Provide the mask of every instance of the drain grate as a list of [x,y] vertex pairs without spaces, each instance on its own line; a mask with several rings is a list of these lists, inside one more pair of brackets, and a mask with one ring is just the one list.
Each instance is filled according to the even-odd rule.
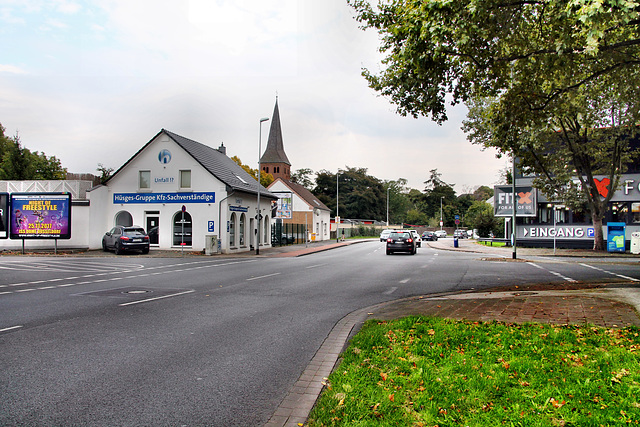
[[117,288],[73,294],[76,296],[91,296],[96,297],[119,298],[135,299],[142,297],[147,297],[151,295],[155,297],[159,297],[173,294],[185,291],[185,289],[177,289],[141,287],[122,287]]

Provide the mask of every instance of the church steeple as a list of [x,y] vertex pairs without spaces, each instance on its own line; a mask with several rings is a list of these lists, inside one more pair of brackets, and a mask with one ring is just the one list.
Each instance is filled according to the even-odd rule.
[[290,180],[291,168],[291,164],[284,150],[280,119],[278,105],[278,100],[276,96],[276,103],[271,121],[269,135],[266,149],[261,158],[262,171],[272,174],[276,178],[281,178],[286,180]]

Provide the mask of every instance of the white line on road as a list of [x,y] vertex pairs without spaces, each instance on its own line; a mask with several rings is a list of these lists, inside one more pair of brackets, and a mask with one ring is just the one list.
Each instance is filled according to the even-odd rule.
[[307,269],[315,268],[327,265],[326,262],[325,264],[321,264],[304,267]]
[[389,295],[396,291],[399,288],[395,287],[391,287],[391,288],[384,292],[382,293],[385,295]]
[[410,278],[405,278],[407,279],[404,279],[398,282],[404,284],[410,281]]
[[623,275],[618,274],[607,270],[602,269],[597,267],[582,263],[579,265],[589,268],[605,273],[621,278],[632,281],[636,282],[640,282],[640,280],[635,278]]
[[535,267],[546,271],[568,282],[577,282],[577,280],[571,278],[563,275],[557,272],[550,270],[547,269],[534,263],[528,263],[531,265]]
[[143,303],[167,298],[192,293],[196,291],[194,290],[189,290],[191,291],[187,291],[163,296],[151,298],[143,300],[119,304],[119,306],[126,306]]
[[0,329],[0,332],[3,332],[18,329],[24,327],[21,325],[17,325],[19,326],[16,326]]
[[246,281],[250,281],[260,279],[269,277],[279,275],[282,273],[278,272],[276,273],[274,273],[262,276],[255,277],[246,279]]

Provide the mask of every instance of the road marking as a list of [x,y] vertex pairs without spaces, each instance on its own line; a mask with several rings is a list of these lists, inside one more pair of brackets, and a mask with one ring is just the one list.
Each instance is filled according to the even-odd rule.
[[282,274],[279,272],[276,273],[274,273],[262,276],[255,277],[251,278],[247,278],[246,281],[250,281],[260,279],[274,276]]
[[631,277],[619,274],[606,270],[597,267],[582,263],[579,265],[589,268],[608,274],[621,278],[632,281],[636,282],[640,282],[640,279],[638,279]]
[[539,269],[545,270],[546,271],[568,282],[577,282],[577,280],[571,278],[563,275],[559,273],[545,268],[534,263],[528,263],[531,265]]
[[19,326],[16,326],[0,329],[0,332],[4,332],[21,328],[24,327],[21,325],[17,325]]
[[404,279],[398,282],[404,284],[405,284],[410,281],[410,278],[405,278],[407,279]]
[[396,287],[392,287],[386,291],[383,292],[384,295],[389,295],[395,292],[398,288]]
[[119,304],[119,306],[126,306],[143,303],[167,298],[172,297],[178,296],[195,292],[195,290],[191,290],[187,291],[158,297],[151,298],[143,300]]
[[315,268],[327,265],[326,263],[325,264],[311,265],[313,266],[304,267],[307,269]]

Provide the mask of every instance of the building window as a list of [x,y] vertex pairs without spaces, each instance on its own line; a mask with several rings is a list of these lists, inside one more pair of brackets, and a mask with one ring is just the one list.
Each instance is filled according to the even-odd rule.
[[269,168],[268,167],[264,167],[263,170],[267,173],[269,173]]
[[131,226],[133,225],[133,221],[132,217],[130,213],[126,211],[121,211],[117,213],[115,220],[115,225],[118,226]]
[[632,218],[632,222],[635,223],[640,223],[640,203],[636,202],[631,204]]
[[232,212],[229,227],[229,243],[230,247],[235,247],[236,245],[235,235],[236,225],[236,214]]
[[180,170],[179,175],[180,173],[180,188],[182,189],[186,189],[191,188],[191,170]]
[[192,246],[192,220],[191,215],[187,212],[178,211],[174,216],[173,225],[173,246]]
[[238,231],[239,237],[239,245],[241,246],[245,246],[245,215],[243,212],[240,217],[239,227]]
[[626,223],[628,215],[628,204],[623,202],[618,203],[612,203],[611,210],[611,222],[621,222]]
[[143,190],[150,189],[151,177],[151,171],[139,171],[139,189]]

